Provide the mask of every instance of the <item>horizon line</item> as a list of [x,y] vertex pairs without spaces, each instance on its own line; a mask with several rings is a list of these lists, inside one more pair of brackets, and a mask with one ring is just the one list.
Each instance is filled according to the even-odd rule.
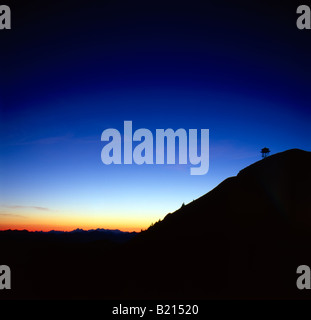
[[[45,230],[34,230],[36,229],[31,230],[23,228],[21,229],[10,229],[12,228],[6,229],[2,229],[1,227],[0,232],[9,231],[18,231],[37,232],[47,233],[52,232],[57,232],[70,233],[76,231],[84,231],[86,232],[95,231],[99,230],[98,231],[102,230],[107,231],[117,231],[127,233],[125,232],[131,233],[135,232],[136,233],[140,233],[140,232],[145,229],[141,229],[141,231],[134,231],[115,229],[107,229],[103,228],[89,229],[76,228],[71,230],[59,230],[55,229]],[[137,229],[139,228],[134,228]]]

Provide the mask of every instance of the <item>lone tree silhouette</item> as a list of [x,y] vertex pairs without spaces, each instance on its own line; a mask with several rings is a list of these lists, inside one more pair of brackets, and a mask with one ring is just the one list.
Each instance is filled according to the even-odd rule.
[[270,150],[269,148],[263,147],[265,148],[261,149],[262,158],[264,159],[265,158],[268,156],[269,156]]

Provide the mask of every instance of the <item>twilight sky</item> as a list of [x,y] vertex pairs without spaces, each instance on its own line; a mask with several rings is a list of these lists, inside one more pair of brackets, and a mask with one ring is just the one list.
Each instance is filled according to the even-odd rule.
[[[294,1],[229,1],[192,1],[187,3],[152,1],[94,1],[86,5],[84,1],[60,1],[58,5],[51,1],[29,1],[25,4],[11,4],[12,12],[12,30],[0,30],[1,61],[0,78],[0,229],[59,230],[71,230],[75,228],[118,228],[122,230],[140,230],[180,207],[183,202],[187,203],[206,193],[227,177],[235,175],[246,166],[260,159],[260,149],[267,146],[273,154],[293,147],[311,151],[310,62],[311,31],[296,29],[297,7]],[[210,129],[210,171],[204,176],[190,176],[189,165],[104,165],[101,161],[101,133],[108,128],[116,128],[122,133],[124,120],[133,120],[133,130],[145,127],[154,133],[156,129]]]

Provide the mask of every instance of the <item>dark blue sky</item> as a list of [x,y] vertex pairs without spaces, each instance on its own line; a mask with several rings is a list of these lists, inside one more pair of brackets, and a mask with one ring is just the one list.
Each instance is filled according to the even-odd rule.
[[[237,174],[240,169],[260,159],[259,150],[266,145],[274,153],[292,148],[311,150],[310,118],[311,31],[296,29],[296,5],[294,1],[225,1],[171,2],[149,1],[92,1],[90,5],[82,1],[44,1],[29,1],[25,4],[12,3],[12,30],[0,31],[1,57],[0,101],[1,113],[1,214],[13,225],[59,226],[140,228],[147,225],[208,191],[228,176]],[[189,176],[189,166],[158,165],[106,166],[101,162],[100,155],[103,144],[100,140],[103,129],[116,128],[122,132],[124,120],[132,120],[134,129],[147,128],[153,131],[157,128],[210,129],[210,170],[206,176]]]

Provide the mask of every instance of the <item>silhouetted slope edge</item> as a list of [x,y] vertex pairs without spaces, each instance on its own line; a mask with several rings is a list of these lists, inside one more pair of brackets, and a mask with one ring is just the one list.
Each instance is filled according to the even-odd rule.
[[307,253],[311,244],[311,209],[310,204],[311,152],[293,149],[269,157],[259,161],[240,171],[238,175],[225,180],[208,193],[168,215],[164,219],[130,241],[130,252],[134,252],[136,258],[143,256],[144,260],[130,270],[135,275],[148,277],[148,270],[152,271],[152,279],[147,286],[138,281],[142,288],[140,293],[160,298],[166,291],[168,297],[181,298],[189,297],[208,298],[283,298],[300,296],[296,286],[296,269],[298,265],[311,263],[311,258]]
[[240,171],[237,176],[228,178],[208,193],[168,215],[161,221],[157,223],[144,233],[144,237],[160,229],[161,233],[182,232],[190,233],[191,228],[201,232],[207,232],[210,228],[212,231],[236,227],[246,227],[254,228],[259,227],[264,223],[266,228],[275,224],[289,223],[293,226],[301,228],[311,228],[311,201],[309,201],[310,193],[311,169],[311,152],[293,149],[270,156],[251,165]]

